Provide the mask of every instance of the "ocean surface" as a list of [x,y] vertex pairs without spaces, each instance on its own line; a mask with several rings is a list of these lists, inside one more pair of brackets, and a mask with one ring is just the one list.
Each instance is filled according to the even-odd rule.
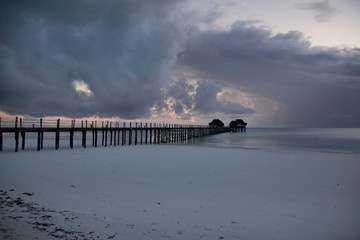
[[[173,143],[174,144],[226,148],[257,149],[278,150],[328,152],[339,153],[351,153],[360,154],[360,128],[298,128],[294,129],[286,128],[248,128],[247,132],[225,133],[191,139],[185,142]],[[27,133],[26,142],[26,150],[36,150],[37,142],[37,133]],[[4,134],[4,151],[14,151],[15,142],[14,139],[14,134]],[[45,133],[44,140],[44,149],[54,149],[55,143],[54,133]],[[69,148],[69,133],[62,133],[60,136],[60,149]],[[81,147],[81,133],[76,133],[74,137],[74,147]],[[87,145],[91,148],[91,134],[87,134]],[[101,144],[101,136],[99,136],[99,147]]]
[[192,139],[186,144],[201,146],[225,148],[265,149],[272,150],[307,151],[343,153],[360,153],[360,128],[298,128],[294,129],[286,128],[248,128],[246,132],[230,133],[226,133]]

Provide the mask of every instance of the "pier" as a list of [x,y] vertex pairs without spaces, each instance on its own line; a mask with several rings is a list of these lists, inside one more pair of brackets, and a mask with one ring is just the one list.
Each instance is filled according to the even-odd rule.
[[154,144],[178,142],[188,140],[193,138],[206,136],[230,131],[229,127],[211,127],[204,125],[165,124],[153,123],[123,123],[111,121],[66,120],[47,120],[45,121],[41,118],[35,121],[25,121],[24,119],[16,117],[14,121],[3,121],[0,117],[0,151],[3,151],[4,134],[14,134],[15,138],[15,144],[14,148],[16,153],[20,149],[25,151],[26,143],[26,135],[29,133],[37,133],[37,152],[44,148],[44,133],[53,133],[54,139],[54,147],[56,150],[60,148],[60,137],[62,134],[68,136],[68,146],[72,149],[74,146],[74,134],[81,134],[81,145],[84,149],[89,146],[95,147],[102,146],[118,146],[144,144]]

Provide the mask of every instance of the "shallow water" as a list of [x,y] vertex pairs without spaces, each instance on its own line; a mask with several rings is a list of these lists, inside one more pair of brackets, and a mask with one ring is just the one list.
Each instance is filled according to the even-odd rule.
[[308,128],[302,129],[298,128],[294,129],[284,128],[248,128],[246,133],[227,133],[198,138],[189,141],[188,144],[213,147],[230,148],[239,148],[262,149],[310,151],[325,152],[360,153],[360,128]]
[[[360,128],[307,128],[303,129],[275,128],[248,128],[246,132],[218,134],[189,140],[185,142],[176,143],[174,144],[227,148],[263,149],[276,150],[328,152],[345,153],[360,153]],[[37,142],[37,133],[27,133],[26,138],[26,150],[36,150]],[[4,134],[4,151],[13,151],[15,146],[14,134]],[[45,133],[44,140],[44,148],[52,150],[55,146],[55,133]],[[69,148],[69,133],[60,133],[60,149]],[[74,137],[74,147],[81,147],[81,133],[76,133]],[[92,134],[87,134],[87,144],[90,148],[92,140]],[[101,135],[98,136],[98,146],[101,146]]]

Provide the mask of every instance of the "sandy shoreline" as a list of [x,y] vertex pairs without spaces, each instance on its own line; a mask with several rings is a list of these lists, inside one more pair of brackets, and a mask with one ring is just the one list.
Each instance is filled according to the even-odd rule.
[[0,152],[0,195],[1,203],[0,236],[5,239],[22,239],[26,236],[30,239],[133,239],[327,239],[357,239],[360,235],[360,177],[358,173],[360,169],[360,162],[357,154],[299,153],[236,149],[219,149],[169,145],[143,146],[100,149],[78,149],[48,150],[40,152]]

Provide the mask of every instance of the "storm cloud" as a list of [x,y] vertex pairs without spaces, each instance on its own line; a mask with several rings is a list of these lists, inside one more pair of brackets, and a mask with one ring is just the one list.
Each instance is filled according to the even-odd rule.
[[[360,122],[360,48],[345,48],[313,47],[308,39],[300,32],[275,33],[258,20],[239,21],[227,28],[214,27],[202,28],[193,21],[211,25],[222,13],[208,14],[204,19],[194,12],[184,12],[183,1],[151,0],[121,0],[99,1],[95,0],[31,1],[10,0],[1,2],[0,15],[0,110],[10,114],[26,114],[37,117],[44,116],[86,117],[93,116],[132,119],[151,117],[155,110],[163,116],[173,114],[182,119],[192,119],[197,116],[247,117],[249,121],[258,126],[358,127]],[[305,3],[297,6],[315,12],[318,21],[328,21],[336,10],[331,7],[329,0],[311,4]]]
[[194,110],[204,114],[209,113],[219,113],[237,115],[249,113],[253,113],[254,111],[253,109],[249,108],[243,106],[239,103],[227,101],[226,100],[220,101],[217,98],[217,94],[222,92],[222,88],[211,81],[207,80],[198,80],[198,86],[196,90],[195,101],[195,105]]
[[161,98],[161,88],[168,85],[171,80],[171,68],[176,62],[176,56],[182,47],[184,36],[182,27],[176,13],[179,1],[154,0],[88,1],[74,0],[56,1],[25,1],[12,0],[1,2],[0,13],[0,109],[11,114],[28,114],[34,116],[54,116],[81,117],[92,116],[132,118],[146,117],[150,115],[149,109]]
[[260,115],[262,124],[269,126],[318,126],[344,127],[359,126],[360,118],[360,50],[355,48],[347,49],[312,47],[309,41],[300,32],[294,31],[283,34],[273,34],[272,30],[256,27],[248,22],[237,22],[228,30],[220,29],[201,31],[196,28],[192,29],[184,52],[179,56],[178,67],[184,71],[191,72],[200,78],[206,78],[223,86],[237,89],[254,97],[255,109]]
[[168,103],[167,105],[169,110],[173,111],[180,119],[190,119],[194,115],[205,115],[217,113],[217,114],[237,116],[244,114],[250,114],[255,112],[254,109],[246,107],[237,102],[233,102],[224,100],[218,100],[217,95],[222,92],[223,88],[212,81],[202,79],[198,80],[194,84],[190,84],[187,79],[179,79],[169,87],[164,98]]

